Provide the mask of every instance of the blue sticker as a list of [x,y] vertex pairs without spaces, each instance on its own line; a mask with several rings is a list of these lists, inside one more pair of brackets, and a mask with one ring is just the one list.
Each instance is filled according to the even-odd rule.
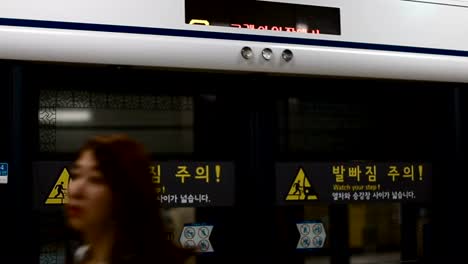
[[8,163],[0,163],[0,176],[8,176]]
[[0,163],[0,184],[6,184],[8,181],[8,163]]

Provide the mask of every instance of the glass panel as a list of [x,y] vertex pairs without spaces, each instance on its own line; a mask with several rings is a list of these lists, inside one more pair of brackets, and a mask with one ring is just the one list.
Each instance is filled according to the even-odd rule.
[[[39,96],[38,123],[39,131],[38,157],[41,161],[45,158],[55,160],[69,159],[89,137],[101,134],[118,133],[125,133],[144,144],[147,149],[158,157],[166,157],[165,155],[179,155],[194,154],[194,125],[193,96],[152,94],[147,91],[126,89],[123,93],[120,88],[115,91],[97,91],[76,88],[72,83],[67,89],[61,89],[57,83],[52,82],[53,89],[41,89]],[[63,215],[54,211],[57,207],[49,207],[50,211],[41,212],[41,219],[49,219],[40,224],[40,263],[54,263],[61,264],[70,262],[74,251],[78,247],[80,239],[76,233],[68,234],[65,227],[55,223],[63,221]],[[184,223],[194,222],[195,208],[182,208],[178,209],[163,210],[169,234],[173,239],[178,241],[179,234]],[[194,257],[187,263],[195,263]]]

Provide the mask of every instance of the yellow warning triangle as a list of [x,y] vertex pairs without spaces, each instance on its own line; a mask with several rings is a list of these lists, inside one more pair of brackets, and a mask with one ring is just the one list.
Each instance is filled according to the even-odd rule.
[[68,203],[68,190],[69,180],[70,178],[69,173],[66,168],[64,168],[52,189],[50,192],[45,204],[64,204]]
[[286,200],[290,201],[305,200],[318,200],[318,197],[312,187],[309,180],[305,174],[303,169],[301,168],[300,168],[294,181],[290,188],[290,189],[287,196],[286,195]]

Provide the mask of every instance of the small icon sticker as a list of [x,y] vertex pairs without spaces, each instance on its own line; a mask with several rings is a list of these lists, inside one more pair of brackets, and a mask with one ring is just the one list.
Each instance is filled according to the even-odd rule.
[[298,230],[300,234],[300,237],[296,247],[296,249],[306,250],[311,249],[318,248],[322,248],[324,245],[326,237],[326,233],[323,224],[319,221],[315,220],[309,221],[304,221],[296,224]]
[[322,224],[316,224],[312,225],[312,230],[315,235],[320,235],[322,232],[323,231]]
[[301,245],[305,248],[309,248],[311,244],[311,241],[309,237],[307,236],[306,236],[302,238],[301,241]]
[[195,223],[193,224],[185,224],[180,236],[179,241],[182,246],[188,248],[195,248],[195,251],[202,253],[215,252],[211,243],[210,244],[209,238],[212,232],[213,225],[200,224]]
[[209,250],[210,246],[210,244],[208,240],[201,240],[199,243],[199,247],[200,251],[205,252],[207,252]]
[[185,238],[189,239],[193,239],[194,238],[196,233],[194,228],[189,227],[184,230],[184,234]]
[[202,228],[199,228],[199,234],[200,238],[205,238],[209,236],[209,232],[208,228],[204,227],[200,227]]
[[313,241],[313,245],[316,247],[322,247],[323,243],[323,238],[320,236],[315,236],[312,241]]
[[301,235],[308,235],[310,232],[310,226],[305,224],[303,225],[301,225],[300,229]]
[[188,240],[184,242],[184,247],[187,248],[195,248],[196,246],[195,242],[192,240]]

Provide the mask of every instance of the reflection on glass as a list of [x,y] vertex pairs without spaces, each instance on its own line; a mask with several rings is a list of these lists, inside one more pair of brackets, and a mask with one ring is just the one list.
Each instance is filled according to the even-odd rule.
[[193,98],[186,96],[165,96],[121,94],[74,91],[58,91],[42,90],[40,96],[40,106],[38,115],[40,132],[40,152],[74,153],[83,143],[85,139],[96,134],[125,133],[143,143],[152,153],[193,153]]

